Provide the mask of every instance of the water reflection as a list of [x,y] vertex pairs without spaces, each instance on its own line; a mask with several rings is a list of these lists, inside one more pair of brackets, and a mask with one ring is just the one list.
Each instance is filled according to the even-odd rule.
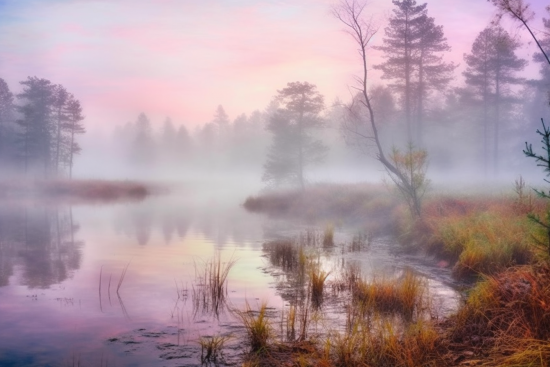
[[75,235],[79,228],[78,224],[74,222],[72,208],[33,207],[12,205],[5,205],[0,210],[0,286],[7,286],[15,268],[20,267],[22,271],[16,275],[16,282],[31,288],[39,288],[44,289],[61,282],[71,277],[75,270],[79,269],[81,262],[81,248],[84,242],[75,240]]
[[[3,205],[0,211],[0,353],[0,364],[34,366],[61,365],[70,353],[77,352],[88,365],[102,365],[98,356],[105,356],[111,365],[160,365],[167,366],[200,364],[200,347],[197,341],[204,337],[236,335],[232,342],[238,352],[241,348],[239,334],[244,332],[240,323],[229,311],[246,309],[247,301],[254,307],[266,300],[274,314],[295,315],[296,320],[288,330],[287,339],[296,339],[318,326],[308,318],[300,318],[310,304],[303,255],[292,253],[292,273],[276,268],[275,255],[262,250],[262,244],[271,240],[296,237],[308,248],[319,248],[311,256],[321,270],[335,276],[339,266],[361,260],[376,272],[403,266],[403,257],[390,256],[385,242],[377,241],[370,245],[340,232],[336,233],[336,246],[312,246],[312,240],[319,242],[319,235],[307,234],[301,237],[302,224],[270,219],[249,213],[239,207],[240,198],[221,199],[217,197],[177,196],[157,197],[138,203],[118,203],[100,206],[50,207],[35,205]],[[342,313],[341,304],[337,303],[338,295],[329,294],[319,305],[326,314]],[[213,270],[236,259],[227,277],[227,283],[212,281]]]
[[189,231],[193,229],[194,235],[198,235],[217,245],[222,247],[229,244],[241,244],[256,242],[264,236],[264,230],[261,218],[238,208],[238,204],[234,200],[227,202],[220,200],[208,200],[206,203],[188,198],[171,197],[171,199],[159,198],[143,203],[138,206],[124,206],[120,207],[113,221],[115,230],[119,233],[124,234],[129,238],[133,238],[138,245],[145,246],[149,244],[155,232],[160,233],[164,244],[168,245],[176,243],[187,236]]

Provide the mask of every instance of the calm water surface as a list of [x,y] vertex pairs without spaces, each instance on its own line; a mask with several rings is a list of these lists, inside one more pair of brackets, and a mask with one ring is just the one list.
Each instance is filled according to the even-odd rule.
[[[183,366],[200,365],[199,337],[231,334],[223,365],[236,365],[243,351],[241,322],[227,309],[243,309],[246,300],[254,307],[264,300],[277,312],[286,304],[280,295],[279,279],[263,255],[261,243],[278,237],[296,235],[304,226],[248,213],[239,205],[245,198],[220,192],[194,193],[148,198],[144,202],[78,206],[7,202],[0,208],[0,366]],[[324,263],[331,272],[339,264],[357,261],[370,274],[393,274],[411,266],[427,277],[432,294],[438,296],[442,309],[451,310],[457,305],[458,296],[448,270],[438,268],[432,260],[399,254],[389,240],[379,239],[365,253],[348,253],[337,251],[322,258]],[[229,273],[228,306],[217,315],[195,305],[192,295],[197,288],[196,273],[209,258],[220,255],[223,261],[237,260]],[[351,234],[343,230],[336,232],[336,242],[345,242]]]

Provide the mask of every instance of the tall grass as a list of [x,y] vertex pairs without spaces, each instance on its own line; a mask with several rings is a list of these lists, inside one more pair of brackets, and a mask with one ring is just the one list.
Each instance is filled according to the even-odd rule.
[[230,338],[229,336],[217,335],[213,336],[205,336],[199,338],[198,342],[201,347],[201,364],[207,364],[211,362],[217,362],[218,358],[222,355],[222,350],[225,344]]
[[331,272],[324,271],[319,263],[311,263],[309,273],[309,286],[311,294],[311,299],[312,305],[316,308],[320,307],[323,301],[325,282]]
[[437,252],[456,263],[453,269],[455,277],[466,278],[474,276],[495,274],[511,266],[530,263],[539,252],[537,248],[538,244],[542,238],[539,228],[526,217],[525,210],[526,204],[536,212],[543,210],[540,201],[529,201],[528,205],[524,196],[520,199],[509,196],[495,198],[472,197],[459,199],[438,198],[430,200],[426,203],[424,210],[424,221],[422,231],[425,235],[424,240],[430,250]]
[[245,310],[241,311],[237,310],[236,312],[243,324],[246,330],[248,343],[250,347],[251,352],[256,353],[260,353],[266,350],[268,343],[273,336],[273,329],[267,314],[267,302],[262,303],[257,311],[253,310],[247,300],[245,303]]
[[384,366],[404,366],[408,367],[427,366],[440,366],[447,365],[438,354],[438,333],[432,324],[424,321],[419,321],[405,326],[404,330],[399,331],[394,323],[382,317],[378,317],[370,322],[362,319],[353,324],[351,328],[345,332],[332,332],[327,338],[324,344],[325,354],[331,362],[331,366],[343,367]]
[[195,315],[200,311],[218,316],[225,306],[227,293],[227,279],[230,271],[235,264],[236,260],[231,259],[223,263],[219,252],[212,259],[205,261],[200,267],[195,262],[195,283],[192,287],[192,299]]
[[416,312],[417,314],[423,311],[426,293],[426,286],[422,279],[411,271],[407,269],[402,277],[398,279],[375,279],[371,282],[361,279],[357,281],[352,291],[354,301],[359,303],[365,307],[365,310],[374,310],[387,313],[398,313],[402,315],[407,319],[411,319]]

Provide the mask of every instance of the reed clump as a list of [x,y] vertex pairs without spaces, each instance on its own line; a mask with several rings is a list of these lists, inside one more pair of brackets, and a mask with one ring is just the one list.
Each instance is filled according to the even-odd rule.
[[399,366],[415,367],[420,366],[436,366],[447,365],[439,353],[439,334],[433,324],[423,321],[418,321],[408,325],[400,332],[391,321],[379,317],[374,323],[363,320],[356,323],[345,333],[340,332],[332,333],[324,343],[325,354],[330,360],[330,366],[341,367],[347,367],[378,366],[382,367]]
[[412,318],[415,312],[421,312],[424,307],[424,301],[426,290],[426,286],[422,280],[410,270],[406,270],[401,278],[395,279],[375,279],[369,283],[363,279],[358,279],[352,289],[352,296],[354,301],[360,304],[367,310],[375,310],[379,312],[390,313],[398,313],[404,316],[408,319]]
[[201,363],[206,364],[206,363],[215,362],[222,356],[222,351],[225,344],[230,338],[229,336],[221,335],[215,335],[213,336],[204,336],[199,338],[198,342],[201,347]]
[[200,268],[195,262],[195,283],[192,288],[192,298],[195,315],[199,310],[205,313],[211,313],[217,317],[224,308],[226,303],[227,289],[228,284],[227,279],[230,271],[235,264],[236,260],[231,259],[225,262],[223,262],[219,253],[211,259],[204,262]]
[[323,301],[324,292],[325,284],[326,280],[331,273],[322,269],[319,263],[311,263],[309,273],[309,278],[311,297],[311,301],[314,307],[316,308],[320,307]]
[[261,304],[258,310],[253,310],[247,300],[245,301],[245,311],[236,311],[236,313],[244,325],[247,335],[247,340],[250,347],[250,351],[253,353],[260,353],[265,352],[268,346],[268,343],[273,337],[274,332],[271,323],[267,314],[267,303],[265,302]]

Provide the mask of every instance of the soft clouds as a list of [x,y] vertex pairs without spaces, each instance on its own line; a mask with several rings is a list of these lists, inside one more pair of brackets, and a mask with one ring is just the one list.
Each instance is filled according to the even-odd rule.
[[[330,13],[330,0],[208,0],[204,1],[178,0],[7,0],[0,3],[0,46],[3,51],[0,72],[14,90],[18,89],[17,82],[32,74],[64,85],[82,101],[90,124],[111,125],[133,119],[142,110],[159,123],[169,114],[176,122],[201,123],[210,120],[217,104],[222,104],[231,116],[265,107],[275,93],[288,82],[298,80],[316,83],[329,102],[337,96],[347,98],[352,76],[358,69],[356,48]],[[443,24],[449,42],[453,47],[452,57],[461,63],[462,53],[468,52],[473,39],[490,21],[494,11],[487,2],[478,0],[436,0],[428,5],[430,16],[435,16],[437,24]],[[379,15],[391,9],[389,1],[375,0],[372,6]],[[379,56],[373,54],[375,63]]]

